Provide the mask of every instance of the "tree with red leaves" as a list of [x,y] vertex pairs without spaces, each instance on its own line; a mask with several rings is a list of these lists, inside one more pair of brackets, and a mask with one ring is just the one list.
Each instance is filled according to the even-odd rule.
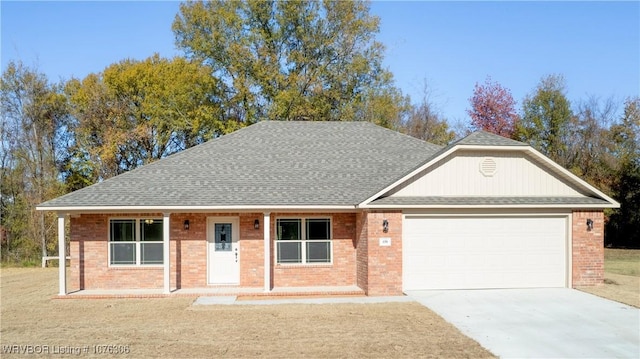
[[469,100],[472,108],[466,111],[472,119],[471,126],[474,130],[482,130],[509,138],[513,138],[516,122],[520,119],[515,109],[516,103],[512,96],[510,91],[496,82],[492,82],[489,76],[482,85],[476,83],[473,96]]

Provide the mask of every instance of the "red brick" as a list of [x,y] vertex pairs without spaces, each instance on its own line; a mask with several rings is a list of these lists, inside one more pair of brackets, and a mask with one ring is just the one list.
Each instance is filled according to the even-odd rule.
[[[602,285],[604,278],[604,216],[602,211],[573,211],[572,217],[572,287]],[[593,228],[590,232],[587,228],[587,219],[593,220]]]

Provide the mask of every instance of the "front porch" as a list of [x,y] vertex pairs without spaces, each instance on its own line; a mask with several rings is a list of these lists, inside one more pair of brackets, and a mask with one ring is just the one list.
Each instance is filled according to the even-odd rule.
[[[60,271],[60,296],[169,296],[198,294],[231,295],[264,293],[277,295],[281,292],[305,295],[341,293],[359,294],[363,291],[356,286],[356,254],[355,213],[277,213],[274,220],[271,213],[225,213],[203,212],[197,213],[109,213],[77,214],[71,216],[69,282],[66,271]],[[276,238],[278,218],[306,218],[310,216],[321,217],[331,228],[326,232],[328,245],[324,247],[327,263],[279,263]],[[227,251],[218,251],[217,238],[227,231],[231,245]],[[59,243],[63,252],[65,214],[59,214]],[[130,249],[130,262],[123,263],[120,248]],[[129,241],[120,240],[125,229],[131,232]],[[157,237],[150,241],[146,240],[152,228]],[[157,262],[143,262],[156,257]],[[149,246],[155,246],[155,251],[148,251]],[[306,246],[298,245],[304,250]]]

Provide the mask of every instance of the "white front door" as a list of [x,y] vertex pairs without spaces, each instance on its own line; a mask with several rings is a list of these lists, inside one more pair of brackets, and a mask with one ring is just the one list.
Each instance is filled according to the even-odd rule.
[[212,217],[207,219],[207,232],[208,284],[239,284],[240,272],[239,231],[239,219],[236,217]]

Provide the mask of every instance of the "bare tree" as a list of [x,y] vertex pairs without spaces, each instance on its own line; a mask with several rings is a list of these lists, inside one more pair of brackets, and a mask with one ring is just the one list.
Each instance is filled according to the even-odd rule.
[[3,74],[0,82],[2,119],[2,224],[9,238],[25,244],[19,247],[21,252],[18,259],[35,256],[34,249],[39,248],[43,256],[47,256],[47,243],[53,243],[52,236],[53,220],[47,220],[44,213],[35,211],[35,205],[60,194],[63,190],[59,177],[59,165],[66,150],[60,143],[61,137],[65,135],[64,126],[67,119],[66,100],[57,86],[50,84],[44,75],[26,67],[21,63],[11,62]]
[[421,103],[413,105],[408,118],[403,125],[401,130],[411,136],[436,144],[445,145],[452,141],[455,137],[454,131],[450,130],[447,122],[440,113],[432,100],[433,92],[426,79],[423,82]]

